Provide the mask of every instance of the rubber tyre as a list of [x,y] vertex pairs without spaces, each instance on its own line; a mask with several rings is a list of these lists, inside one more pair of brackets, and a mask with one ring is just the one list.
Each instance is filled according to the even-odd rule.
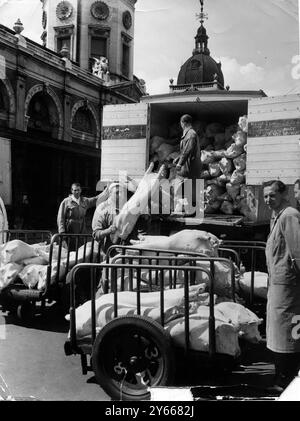
[[19,305],[18,304],[17,311],[17,315],[18,319],[24,322],[30,322],[33,318],[35,314],[35,303],[27,302],[26,302]]
[[[150,399],[150,394],[147,390],[148,387],[171,385],[175,375],[175,360],[170,335],[156,322],[146,317],[136,316],[123,316],[113,320],[103,327],[97,337],[93,347],[92,358],[92,363],[97,382],[103,389],[113,400],[136,401]],[[120,364],[128,369],[128,373],[117,374],[115,370],[119,368]],[[144,384],[139,383],[142,378],[141,373],[147,378],[143,378]],[[132,366],[129,362],[133,360],[138,362]],[[148,351],[151,350],[150,356]]]

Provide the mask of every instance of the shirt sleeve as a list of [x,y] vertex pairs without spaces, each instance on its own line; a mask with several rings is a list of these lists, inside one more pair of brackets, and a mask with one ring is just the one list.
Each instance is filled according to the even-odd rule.
[[87,204],[87,208],[97,207],[96,206],[96,204],[99,197],[99,194],[98,196],[91,198],[85,198]]
[[60,205],[57,217],[57,221],[58,231],[60,233],[64,233],[65,231],[65,220],[67,205],[66,201],[64,200]]
[[285,239],[287,249],[292,258],[296,259],[297,265],[300,269],[300,214],[292,213],[294,214],[289,214],[285,216],[282,220],[281,224]]
[[197,140],[196,134],[194,133],[190,133],[180,157],[180,159],[178,163],[178,165],[184,165],[187,160],[193,153],[194,152]]
[[112,226],[109,222],[107,212],[99,212],[98,217],[98,218],[93,221],[93,238],[100,242],[107,236],[111,234],[111,226]]

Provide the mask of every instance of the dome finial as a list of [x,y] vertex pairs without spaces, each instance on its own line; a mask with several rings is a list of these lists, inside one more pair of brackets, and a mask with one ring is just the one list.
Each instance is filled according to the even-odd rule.
[[200,0],[201,10],[200,14],[196,14],[196,17],[200,20],[201,26],[203,26],[204,20],[207,19],[208,19],[208,15],[205,13],[204,12],[204,0]]
[[209,55],[210,53],[209,49],[208,48],[208,42],[209,36],[208,38],[206,30],[203,24],[205,19],[208,19],[208,15],[204,12],[204,0],[200,0],[201,10],[200,14],[196,14],[197,19],[199,19],[201,25],[198,30],[195,38],[196,42],[194,53],[195,54],[199,53],[203,53]]

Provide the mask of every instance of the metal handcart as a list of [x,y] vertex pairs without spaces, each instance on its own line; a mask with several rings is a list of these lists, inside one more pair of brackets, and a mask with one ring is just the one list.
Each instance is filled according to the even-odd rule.
[[[4,289],[0,293],[0,302],[4,310],[15,311],[19,319],[23,321],[30,321],[36,313],[36,304],[41,303],[41,313],[43,314],[46,306],[46,302],[61,301],[61,292],[67,276],[60,276],[63,249],[64,247],[65,275],[70,271],[70,257],[71,251],[69,246],[71,242],[75,245],[75,266],[78,262],[78,253],[79,245],[83,245],[83,251],[82,262],[93,262],[95,254],[94,251],[96,249],[95,242],[91,234],[56,234],[52,236],[51,231],[19,231],[15,230],[3,232],[7,242],[18,239],[29,244],[35,244],[45,242],[49,245],[49,262],[47,266],[47,273],[45,286],[42,290],[34,289],[30,289],[19,279]],[[91,250],[88,259],[87,252],[87,244],[91,241]],[[54,259],[54,250],[57,246],[56,256],[57,254],[57,260]],[[97,250],[97,256],[96,261],[100,262],[100,255]],[[56,274],[53,270],[56,269]]]
[[259,241],[248,241],[224,240],[219,250],[219,254],[224,257],[229,256],[227,250],[229,249],[235,251],[239,257],[235,262],[240,270],[242,265],[247,272],[251,272],[250,289],[249,293],[247,293],[237,284],[239,294],[245,301],[246,306],[265,321],[266,317],[266,300],[259,297],[255,297],[254,291],[255,283],[255,272],[259,271],[267,273],[266,259],[265,254],[266,243]]
[[[235,301],[235,289],[233,261],[225,258],[209,257],[195,253],[177,252],[172,251],[134,248],[139,255],[126,254],[132,251],[132,247],[119,246],[111,248],[110,253],[121,249],[122,254],[114,256],[110,263],[96,264],[80,264],[72,269],[70,319],[70,338],[65,344],[65,355],[80,354],[83,374],[93,371],[99,384],[114,400],[141,400],[149,398],[148,386],[152,386],[172,384],[176,370],[175,357],[178,350],[174,348],[169,333],[164,329],[165,323],[164,307],[165,283],[164,276],[168,273],[168,289],[178,289],[177,273],[181,270],[184,275],[184,307],[183,314],[185,326],[185,344],[182,357],[187,361],[191,352],[189,330],[189,287],[195,283],[195,276],[198,271],[204,272],[209,280],[209,353],[192,351],[207,360],[207,364],[223,366],[225,362],[232,364],[233,357],[216,353],[215,319],[214,314],[214,263],[219,262],[226,262],[231,268],[232,301]],[[80,271],[89,268],[91,275],[91,335],[82,339],[77,339],[76,326],[76,312],[75,289],[76,281]],[[99,281],[95,275],[95,270],[100,268],[103,272],[104,276],[101,281],[105,283],[105,292],[113,292],[114,298],[112,319],[99,331],[96,327],[96,287]],[[154,275],[149,277],[148,291],[159,291],[160,303],[160,323],[141,315],[141,295],[148,293],[142,287],[141,273],[143,269]],[[136,309],[137,315],[129,316],[118,316],[118,297],[124,286],[124,277],[126,269],[131,281],[135,276],[136,284],[134,289],[133,282],[129,282],[129,290],[136,292]],[[197,265],[198,261],[209,262],[209,270]],[[119,285],[117,277],[121,273]],[[88,366],[88,357],[91,358]]]

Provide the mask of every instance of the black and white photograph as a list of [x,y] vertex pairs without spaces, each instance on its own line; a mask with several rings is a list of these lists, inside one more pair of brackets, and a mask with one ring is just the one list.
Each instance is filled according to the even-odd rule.
[[134,419],[149,416],[199,419],[201,404],[214,401],[277,402],[300,400],[300,0],[0,0],[0,401],[61,402],[99,402],[104,416],[126,416]]

